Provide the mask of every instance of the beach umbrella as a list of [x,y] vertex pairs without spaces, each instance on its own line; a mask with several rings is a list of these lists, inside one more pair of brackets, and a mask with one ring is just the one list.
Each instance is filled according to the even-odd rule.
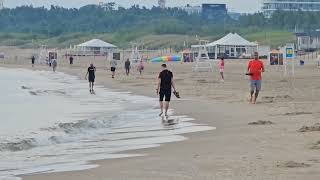
[[172,56],[163,56],[154,58],[149,61],[153,62],[180,62],[182,60],[181,56],[174,55]]

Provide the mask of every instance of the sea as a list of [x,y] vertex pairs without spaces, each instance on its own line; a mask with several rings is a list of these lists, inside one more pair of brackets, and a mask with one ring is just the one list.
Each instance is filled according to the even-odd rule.
[[216,129],[205,125],[195,123],[194,119],[183,115],[175,115],[174,110],[170,110],[170,123],[158,116],[159,112],[157,99],[148,97],[135,95],[129,92],[123,92],[112,90],[99,85],[95,87],[95,95],[90,94],[87,82],[76,77],[59,72],[41,71],[35,71],[23,69],[12,69],[0,68],[0,180],[15,180],[24,175],[59,172],[82,170],[98,167],[93,161],[99,160],[143,156],[147,154],[138,154],[128,153],[129,150],[156,148],[166,143],[184,141],[188,139],[183,135],[189,133],[205,131]]

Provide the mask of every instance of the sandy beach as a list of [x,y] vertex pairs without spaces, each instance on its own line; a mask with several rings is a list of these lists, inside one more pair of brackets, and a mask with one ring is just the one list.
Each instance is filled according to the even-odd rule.
[[[316,66],[315,60],[306,61],[305,66],[297,66],[295,70],[295,77],[284,76],[282,67],[270,67],[265,59],[266,71],[263,75],[262,91],[257,104],[253,105],[248,102],[249,92],[248,77],[245,76],[247,60],[226,60],[225,83],[220,82],[219,73],[196,73],[192,71],[193,64],[169,64],[169,68],[174,72],[175,80],[182,99],[173,99],[172,108],[176,114],[190,116],[199,124],[204,124],[218,128],[215,130],[185,135],[190,139],[182,142],[166,144],[158,148],[139,150],[131,153],[145,154],[145,156],[139,157],[92,162],[92,164],[99,164],[98,168],[82,171],[34,175],[26,175],[22,179],[31,180],[56,180],[60,179],[79,180],[100,180],[104,179],[121,180],[125,179],[132,180],[183,180],[187,179],[204,180],[318,180],[320,176],[320,141],[319,137],[320,129],[319,121],[320,113],[320,70]],[[131,76],[125,77],[124,64],[119,64],[115,80],[111,79],[110,67],[105,58],[98,57],[96,58],[75,58],[75,64],[70,66],[67,59],[60,57],[58,71],[84,78],[88,64],[92,61],[97,68],[97,84],[120,91],[129,91],[135,94],[156,97],[155,82],[161,64],[146,64],[145,71],[141,77],[134,69]],[[33,50],[21,50],[4,47],[0,50],[7,53],[9,58],[0,62],[0,67],[15,68],[25,68],[37,70],[50,70],[46,65],[37,65],[32,69],[30,58]]]

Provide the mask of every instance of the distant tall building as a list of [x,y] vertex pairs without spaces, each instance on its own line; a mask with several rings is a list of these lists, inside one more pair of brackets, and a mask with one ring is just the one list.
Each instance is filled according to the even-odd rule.
[[263,5],[262,9],[265,16],[269,17],[273,14],[272,13],[278,10],[287,11],[320,11],[320,0],[263,0]]
[[165,8],[166,6],[166,0],[158,0],[158,4],[160,8]]
[[189,15],[194,14],[201,14],[202,12],[202,7],[200,6],[190,6],[188,3],[187,6],[179,7],[179,9],[186,11]]
[[0,10],[4,8],[4,0],[0,0]]
[[[219,22],[224,22],[228,15],[227,5],[225,4],[203,4],[200,6],[190,6],[188,3],[187,6],[181,7],[178,8],[185,11],[189,14],[200,14],[204,20],[214,21]],[[241,16],[237,14],[235,14],[235,18],[237,18],[236,15]]]
[[204,19],[211,20],[218,20],[223,21],[227,16],[227,8],[226,4],[202,4],[202,15]]
[[229,17],[235,20],[239,20],[239,19],[241,15],[241,13],[235,12],[228,12]]

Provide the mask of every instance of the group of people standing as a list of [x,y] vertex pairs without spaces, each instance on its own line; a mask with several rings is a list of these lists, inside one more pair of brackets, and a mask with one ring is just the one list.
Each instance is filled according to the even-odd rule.
[[[247,71],[246,75],[250,76],[250,103],[256,104],[259,94],[261,90],[262,84],[262,74],[265,70],[263,62],[259,59],[259,55],[258,52],[254,52],[254,59],[253,59],[248,62]],[[224,57],[220,57],[219,66],[218,64],[221,77],[221,81],[224,82],[224,72],[225,66]]]
[[[125,61],[124,66],[126,73],[126,75],[129,76],[131,71],[132,65],[130,60],[129,58]],[[118,62],[117,64],[117,60],[114,59],[110,61],[112,76],[112,78],[115,78],[115,72],[117,68]],[[137,71],[138,71],[141,76],[144,69],[144,67],[143,60],[140,60],[140,62],[137,67]]]
[[50,57],[49,59],[47,56],[46,62],[47,60],[47,64],[50,65],[48,66],[52,68],[53,72],[55,72],[58,65],[57,59]]
[[[46,60],[46,64],[47,62],[48,66],[52,68],[53,72],[55,72],[58,65],[57,60],[58,59],[50,58],[47,57]],[[34,55],[33,57],[32,55],[31,60],[32,67],[34,67],[36,59]]]
[[[159,116],[166,115],[164,116],[168,117],[168,113],[169,105],[171,100],[172,90],[174,95],[178,98],[181,98],[177,91],[175,81],[174,83],[173,73],[168,69],[166,64],[161,64],[162,71],[159,73],[157,85],[156,92],[159,97],[160,107],[160,112]],[[265,70],[263,62],[259,59],[259,55],[256,51],[254,54],[254,59],[250,60],[247,67],[247,71],[246,75],[250,76],[250,102],[254,104],[256,103],[259,93],[261,89],[262,81],[262,74]],[[88,76],[90,91],[92,93],[94,92],[93,88],[95,80],[95,76],[96,68],[91,63],[86,75],[86,80]],[[221,57],[219,63],[219,69],[221,76],[223,82],[224,80],[224,72],[225,64],[224,59],[225,58]],[[110,63],[111,66],[112,78],[114,78],[117,65],[117,61],[113,59]],[[125,65],[126,75],[130,75],[131,64],[130,59],[126,59]],[[145,68],[141,62],[140,69]]]
[[[166,64],[161,64],[162,71],[159,73],[157,85],[156,92],[159,97],[160,107],[160,112],[159,116],[166,115],[164,116],[168,117],[168,113],[169,105],[171,100],[172,90],[174,95],[178,98],[181,98],[177,91],[175,81],[174,83],[173,73],[168,69]],[[259,59],[259,55],[256,51],[254,54],[254,58],[248,62],[247,71],[246,75],[250,76],[250,103],[255,104],[261,90],[262,82],[262,74],[265,70],[263,62]],[[93,88],[95,79],[95,74],[96,68],[91,64],[87,71],[86,79],[89,74],[89,80],[90,92],[93,92]],[[219,70],[221,77],[222,81],[224,81],[225,62],[223,57],[221,57],[219,63]],[[125,65],[126,75],[130,75],[131,64],[130,59],[126,59]],[[110,62],[112,74],[112,78],[114,78],[117,64],[116,60],[113,60]],[[144,67],[142,63],[138,67],[140,74]]]
[[[168,112],[170,101],[171,101],[172,89],[174,90],[173,92],[176,97],[180,99],[180,94],[176,91],[176,87],[175,83],[173,79],[173,73],[169,70],[168,69],[166,64],[161,64],[162,71],[159,73],[157,85],[156,92],[159,96],[159,101],[160,103],[161,113],[158,115],[161,116],[164,114],[167,118],[168,116]],[[91,63],[87,70],[87,72],[85,78],[89,81],[89,85],[90,93],[94,94],[94,90],[95,76],[96,70],[95,66]],[[110,61],[112,76],[112,78],[114,78],[117,65],[117,61],[115,60],[111,60],[113,61]],[[125,63],[126,75],[129,75],[131,66],[131,62],[128,58]],[[144,66],[142,62],[143,61],[141,61],[138,67],[139,72],[142,73]]]
[[[86,79],[89,79],[89,82],[90,92],[94,92],[93,88],[95,79],[95,73],[96,69],[93,64],[90,64],[86,75]],[[110,70],[112,74],[112,79],[116,78],[115,77],[118,64],[117,60],[113,59],[110,62]],[[125,67],[126,75],[129,76],[130,74],[131,66],[131,62],[128,58],[125,62]],[[140,74],[141,75],[144,69],[144,67],[143,60],[141,60],[137,68],[137,69]]]
[[[129,76],[131,68],[131,62],[128,58],[125,62],[125,65],[126,75]],[[137,67],[137,71],[138,71],[141,76],[144,69],[144,67],[143,60],[140,60],[140,62]]]
[[[159,96],[160,106],[161,111],[159,115],[162,116],[163,114],[168,117],[169,104],[171,100],[172,89],[174,90],[173,93],[179,98],[179,94],[176,90],[176,86],[173,79],[173,73],[167,69],[167,64],[161,64],[162,70],[159,74],[157,85],[156,92]],[[259,55],[256,51],[254,54],[254,59],[250,60],[247,67],[247,71],[246,75],[250,76],[250,102],[255,104],[258,98],[259,94],[261,90],[262,82],[262,74],[265,70],[263,62],[259,59]],[[87,73],[85,78],[89,80],[89,85],[90,93],[94,93],[94,88],[96,68],[91,63],[87,70]],[[221,77],[221,81],[224,82],[225,79],[224,74],[225,66],[225,62],[223,57],[221,57],[218,66]],[[117,60],[113,59],[110,62],[110,69],[112,73],[112,78],[115,78],[115,74],[118,64]],[[52,59],[47,57],[47,64],[52,68],[55,73],[57,66],[57,59]],[[129,76],[132,65],[131,64],[131,60],[127,59],[124,64],[125,71],[127,76]],[[142,59],[138,65],[137,64],[137,69],[141,76],[144,69],[144,65]],[[36,59],[35,56],[31,56],[32,67],[33,67]],[[73,58],[72,55],[69,59],[71,66],[73,63]]]

